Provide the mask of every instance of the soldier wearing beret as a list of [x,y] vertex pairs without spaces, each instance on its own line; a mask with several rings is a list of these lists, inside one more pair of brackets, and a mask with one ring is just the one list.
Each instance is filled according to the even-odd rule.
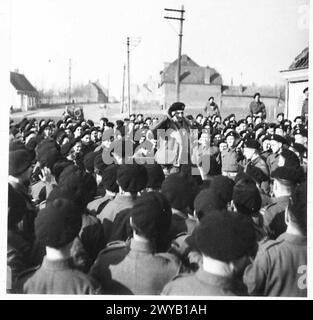
[[147,182],[148,177],[146,169],[144,166],[136,164],[124,164],[117,167],[116,177],[116,181],[119,187],[119,191],[115,198],[108,203],[97,216],[99,218],[103,225],[104,232],[106,239],[109,239],[112,230],[112,226],[117,214],[124,210],[132,207],[137,196],[139,192],[145,189]]
[[263,181],[262,184],[261,188],[263,189],[265,193],[269,193],[269,170],[267,165],[263,158],[260,155],[259,150],[262,148],[257,140],[250,139],[246,141],[245,141],[243,145],[243,154],[247,160],[247,164],[245,166],[245,172],[248,166],[254,166],[260,169],[264,174],[267,178],[267,181]]
[[260,99],[260,93],[255,93],[254,98],[255,99],[251,102],[249,107],[250,109],[251,116],[257,116],[260,114],[264,120],[265,118],[266,120],[266,109],[264,104]]
[[192,205],[195,194],[191,181],[189,181],[187,176],[185,176],[180,173],[175,173],[170,175],[162,182],[161,191],[162,193],[169,202],[171,206],[173,215],[171,225],[169,232],[169,238],[172,239],[176,238],[178,234],[185,233],[191,234],[195,226],[196,222],[189,214],[191,205]]
[[307,188],[304,183],[296,188],[288,202],[287,210],[285,212],[285,219],[287,226],[286,232],[282,234],[275,240],[267,241],[260,247],[255,259],[252,264],[247,267],[244,274],[244,281],[247,286],[250,295],[263,296],[300,297],[307,297],[307,287],[306,283],[307,279]]
[[239,167],[239,161],[243,160],[243,156],[240,151],[236,148],[236,139],[238,138],[238,134],[234,131],[230,131],[226,134],[226,138],[227,148],[221,152],[221,156],[222,174],[231,178],[234,179],[238,171]]
[[274,134],[274,135],[271,136],[271,147],[272,153],[268,156],[267,160],[267,164],[270,172],[270,175],[278,166],[279,156],[282,150],[284,144],[286,144],[286,139],[283,137]]
[[214,97],[210,97],[208,100],[204,109],[205,114],[209,117],[216,115],[220,116],[220,113],[219,108],[215,102],[214,101]]
[[181,274],[176,277],[163,288],[162,295],[224,296],[245,295],[247,294],[240,278],[245,266],[247,265],[247,260],[250,255],[254,256],[256,249],[256,238],[252,225],[248,219],[244,216],[224,211],[213,211],[202,219],[199,225],[195,231],[195,242],[202,255],[202,262],[199,269],[193,274]]
[[29,195],[28,188],[30,184],[30,179],[33,169],[32,156],[29,152],[24,149],[9,152],[9,183],[11,186],[19,195],[23,199],[24,205],[24,213],[22,221],[19,224],[19,228],[22,233],[24,238],[31,243],[33,242],[34,238],[34,220],[37,214],[37,209],[33,204],[31,196]]
[[129,244],[121,241],[109,244],[99,255],[89,274],[102,284],[106,294],[121,294],[152,295],[159,294],[166,283],[173,277],[179,273],[181,267],[181,263],[179,259],[173,255],[163,251],[169,244],[163,243],[166,234],[170,227],[172,215],[170,205],[162,194],[155,192],[150,192],[141,196],[136,200],[132,209],[130,209],[130,225],[132,229],[133,236]]
[[299,180],[299,174],[297,170],[292,167],[285,167],[279,167],[273,172],[271,176],[273,180],[273,193],[274,197],[269,205],[263,208],[261,212],[263,216],[265,230],[269,239],[275,239],[286,230],[286,226],[284,218],[284,213],[286,208],[288,204],[289,198],[296,184]]
[[82,220],[81,209],[70,200],[59,198],[50,203],[45,209],[43,209],[36,219],[35,224],[36,239],[44,244],[46,248],[46,254],[40,267],[35,268],[28,270],[21,274],[17,282],[18,293],[43,294],[95,294],[100,293],[100,287],[94,280],[74,267],[71,255],[71,247],[82,226]]
[[[174,102],[170,107],[168,111],[168,115],[164,117],[160,120],[158,124],[151,129],[155,137],[160,138],[158,142],[158,150],[156,154],[156,159],[162,159],[159,155],[166,154],[174,154],[174,158],[169,161],[165,159],[164,163],[160,163],[158,160],[156,161],[161,164],[172,164],[178,170],[181,164],[186,164],[189,160],[189,135],[191,127],[190,123],[184,116],[185,103],[180,102]],[[166,140],[164,134],[168,136]],[[161,132],[161,130],[165,130],[165,132]],[[169,156],[168,158],[173,158]]]

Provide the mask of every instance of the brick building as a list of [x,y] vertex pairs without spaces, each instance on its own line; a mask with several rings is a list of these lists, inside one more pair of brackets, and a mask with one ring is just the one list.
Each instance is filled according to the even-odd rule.
[[[195,115],[196,113],[203,112],[204,107],[209,97],[213,96],[220,109],[222,116],[225,116],[231,113],[236,113],[239,117],[243,117],[249,113],[249,105],[252,100],[255,93],[260,91],[261,99],[265,104],[267,109],[268,118],[273,119],[278,112],[284,111],[284,92],[277,86],[272,87],[268,86],[242,86],[224,85],[221,75],[214,68],[207,66],[206,67],[200,66],[187,55],[182,55],[181,62],[181,71],[180,100],[186,104],[186,113]],[[161,103],[166,110],[172,103],[176,101],[176,81],[177,59],[174,62],[165,64],[164,70],[160,72],[161,79],[160,83],[161,97]]]

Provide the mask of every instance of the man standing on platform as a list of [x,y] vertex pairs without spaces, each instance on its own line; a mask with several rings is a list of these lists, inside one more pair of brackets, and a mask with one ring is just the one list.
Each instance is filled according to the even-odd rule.
[[266,109],[264,104],[260,99],[260,93],[255,93],[254,98],[255,99],[251,102],[249,107],[250,109],[251,116],[258,116],[260,112],[261,115],[262,113],[262,118],[265,119],[266,119]]

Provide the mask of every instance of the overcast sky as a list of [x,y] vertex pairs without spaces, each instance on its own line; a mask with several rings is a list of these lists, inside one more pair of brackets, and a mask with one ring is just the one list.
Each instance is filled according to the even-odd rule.
[[12,0],[11,13],[11,70],[18,68],[39,89],[52,87],[56,88],[67,87],[68,81],[68,60],[72,57],[72,84],[85,83],[99,79],[106,88],[110,76],[110,92],[119,97],[122,90],[123,65],[126,61],[126,37],[140,37],[141,41],[131,52],[131,82],[141,84],[151,76],[157,80],[164,63],[172,61],[177,58],[178,48],[178,21],[169,21],[164,19],[164,8],[179,8],[183,3],[186,11],[184,24],[182,53],[187,53],[198,65],[214,67],[222,76],[225,85],[230,83],[232,77],[235,84],[241,83],[241,72],[243,84],[255,83],[260,84],[274,84],[282,82],[279,71],[288,68],[295,56],[308,46],[309,36],[309,0],[160,0],[156,1],[138,0],[78,0]]

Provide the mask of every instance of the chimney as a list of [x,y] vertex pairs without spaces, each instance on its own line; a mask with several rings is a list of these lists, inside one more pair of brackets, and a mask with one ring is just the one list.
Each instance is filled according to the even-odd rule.
[[205,67],[204,72],[204,84],[210,84],[210,81],[211,71],[209,67]]

